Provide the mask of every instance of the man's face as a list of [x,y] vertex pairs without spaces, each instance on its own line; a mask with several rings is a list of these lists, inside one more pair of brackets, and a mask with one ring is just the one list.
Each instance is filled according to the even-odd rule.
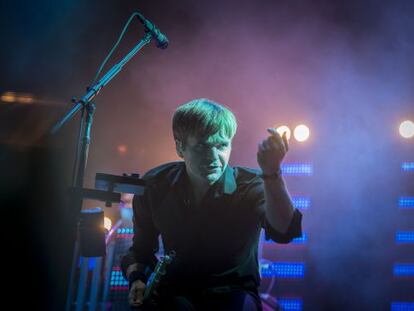
[[182,147],[178,146],[177,147],[178,154],[184,159],[188,175],[194,181],[211,185],[216,182],[220,178],[227,166],[231,152],[231,139],[220,133],[213,134],[215,135],[202,138],[191,136],[188,137],[186,143]]

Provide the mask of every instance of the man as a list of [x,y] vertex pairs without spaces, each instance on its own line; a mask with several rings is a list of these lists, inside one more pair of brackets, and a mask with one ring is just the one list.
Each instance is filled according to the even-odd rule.
[[288,149],[288,142],[285,133],[282,137],[273,129],[268,129],[269,136],[258,145],[257,160],[262,172],[240,167],[231,168],[228,164],[237,124],[235,117],[230,110],[212,101],[205,99],[196,99],[177,108],[173,118],[173,131],[177,154],[185,161],[165,164],[149,171],[144,177],[147,181],[146,194],[134,198],[134,235],[133,244],[121,264],[124,275],[130,282],[129,302],[132,307],[142,306],[141,310],[149,310],[142,304],[146,281],[157,261],[154,254],[158,249],[158,238],[160,234],[166,254],[174,249],[176,254],[158,288],[158,310],[230,310],[245,311],[262,310],[258,289],[260,280],[258,268],[258,244],[261,227],[265,229],[266,237],[281,243],[289,243],[293,238],[301,236],[301,214],[293,206],[281,175],[281,163]]

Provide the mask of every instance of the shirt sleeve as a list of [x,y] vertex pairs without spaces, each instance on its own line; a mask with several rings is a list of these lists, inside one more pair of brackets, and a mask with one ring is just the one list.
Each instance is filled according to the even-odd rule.
[[248,193],[249,193],[249,200],[252,200],[258,210],[259,210],[262,228],[264,228],[266,241],[270,239],[278,243],[285,244],[290,243],[294,238],[302,237],[302,215],[299,210],[295,209],[291,222],[286,233],[282,233],[274,229],[271,225],[266,218],[265,213],[265,205],[264,186],[263,182],[259,176],[254,183],[252,183]]
[[291,222],[286,233],[281,233],[274,229],[267,220],[265,216],[263,216],[263,220],[262,225],[265,231],[265,235],[266,241],[270,239],[278,243],[286,244],[290,242],[294,239],[302,236],[302,226],[301,228],[302,215],[299,210],[295,209]]
[[144,195],[140,196],[135,196],[133,200],[133,225],[134,231],[133,242],[128,252],[121,260],[121,267],[123,275],[126,279],[126,272],[131,265],[136,264],[137,270],[142,276],[140,279],[145,282],[150,273],[154,268],[157,262],[155,254],[158,250],[159,246],[158,241],[159,232],[154,225],[151,210],[151,202],[148,188],[146,189]]

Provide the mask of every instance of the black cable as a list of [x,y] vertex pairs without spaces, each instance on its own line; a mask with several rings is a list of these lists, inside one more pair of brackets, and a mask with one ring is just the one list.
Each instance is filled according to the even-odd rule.
[[76,185],[77,174],[78,162],[80,150],[81,140],[82,138],[84,118],[84,108],[82,108],[81,112],[79,129],[77,143],[75,155],[75,159],[73,168],[72,173],[72,184],[71,182],[72,187],[75,187]]
[[139,15],[139,13],[138,12],[134,12],[130,17],[124,27],[117,41],[108,54],[104,60],[95,76],[95,77],[91,85],[94,85],[98,79],[99,74],[101,73],[104,67],[118,46],[123,37],[124,37],[125,33],[129,26],[131,22],[134,17]]

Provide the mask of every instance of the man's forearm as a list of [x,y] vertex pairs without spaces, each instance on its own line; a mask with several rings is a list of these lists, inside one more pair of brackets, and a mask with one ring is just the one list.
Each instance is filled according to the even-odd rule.
[[288,229],[292,219],[295,210],[291,199],[284,182],[283,178],[281,176],[277,178],[270,178],[264,179],[265,206],[266,214],[266,218],[272,227],[272,228],[281,233],[286,233]]
[[124,277],[125,277],[128,281],[131,274],[131,273],[136,271],[140,273],[144,273],[145,271],[146,266],[144,264],[137,262],[134,253],[130,250],[121,260],[121,269]]
[[143,269],[142,268],[140,269],[139,270],[140,266],[138,263],[133,264],[129,265],[127,269],[125,274],[126,274],[127,279],[129,279],[130,274],[135,271],[139,271]]

